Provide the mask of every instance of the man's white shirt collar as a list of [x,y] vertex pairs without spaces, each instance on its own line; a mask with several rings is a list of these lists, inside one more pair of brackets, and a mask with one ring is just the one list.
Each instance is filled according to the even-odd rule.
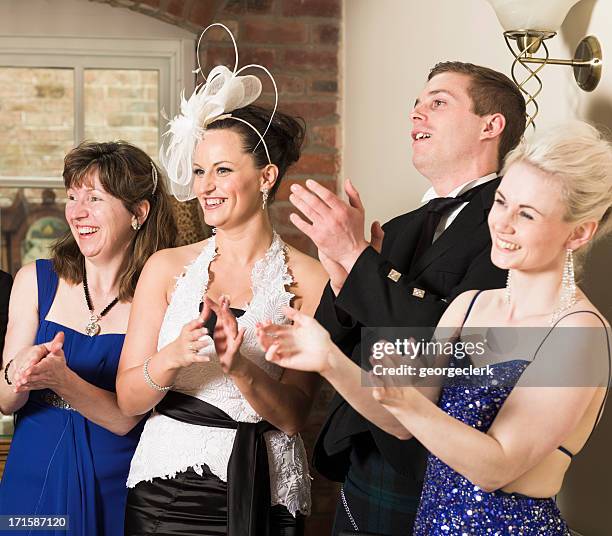
[[[494,172],[480,178],[469,181],[459,186],[444,197],[454,198],[462,194],[470,189],[494,179],[498,177],[498,173]],[[434,188],[430,187],[423,196],[421,200],[422,203],[426,203],[433,199],[441,197],[441,196],[437,194]]]

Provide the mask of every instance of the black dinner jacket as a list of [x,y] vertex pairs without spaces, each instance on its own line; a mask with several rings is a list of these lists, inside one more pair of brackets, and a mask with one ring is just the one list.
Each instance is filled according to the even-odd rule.
[[0,358],[1,358],[3,350],[8,321],[8,312],[9,300],[12,284],[12,278],[10,274],[0,271]]
[[[335,297],[329,285],[325,289],[315,317],[330,333],[333,340],[355,363],[360,364],[361,348],[360,344],[361,328],[365,326],[396,327],[400,326],[435,327],[447,306],[455,297],[466,290],[499,288],[504,286],[507,274],[493,265],[490,259],[491,243],[487,219],[500,178],[495,178],[485,185],[461,211],[452,223],[411,268],[411,263],[426,213],[425,206],[395,218],[383,226],[385,234],[380,255],[371,247],[367,248],[358,259],[343,286],[339,295]],[[423,479],[427,453],[416,439],[400,440],[386,433],[359,415],[337,392],[330,404],[330,411],[315,445],[313,463],[317,470],[329,479],[343,482],[348,470],[352,435],[367,431],[371,433],[381,453],[396,471],[419,482]],[[398,280],[392,270],[401,274]]]

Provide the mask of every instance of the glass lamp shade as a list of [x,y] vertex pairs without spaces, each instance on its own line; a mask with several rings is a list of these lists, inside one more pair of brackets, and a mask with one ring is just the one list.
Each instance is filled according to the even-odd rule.
[[505,31],[522,30],[534,30],[552,32],[557,32],[561,26],[570,8],[580,0],[487,0],[491,5],[495,11],[500,22]]

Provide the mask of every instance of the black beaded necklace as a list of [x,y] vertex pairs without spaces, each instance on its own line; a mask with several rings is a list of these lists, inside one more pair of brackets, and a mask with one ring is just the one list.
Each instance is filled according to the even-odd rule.
[[87,281],[86,271],[84,269],[83,276],[83,285],[86,303],[90,313],[89,321],[85,328],[85,333],[91,337],[98,335],[101,329],[99,323],[102,317],[106,315],[114,305],[118,304],[119,297],[114,298],[98,315],[94,313],[94,309],[89,292]]

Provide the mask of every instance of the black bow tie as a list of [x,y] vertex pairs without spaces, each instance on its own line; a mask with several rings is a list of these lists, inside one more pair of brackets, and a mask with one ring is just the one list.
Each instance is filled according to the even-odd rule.
[[451,211],[457,207],[471,200],[487,183],[483,183],[472,188],[457,197],[442,197],[431,199],[426,206],[427,213],[421,229],[421,233],[413,257],[412,264],[414,264],[432,244],[434,235],[443,215]]

